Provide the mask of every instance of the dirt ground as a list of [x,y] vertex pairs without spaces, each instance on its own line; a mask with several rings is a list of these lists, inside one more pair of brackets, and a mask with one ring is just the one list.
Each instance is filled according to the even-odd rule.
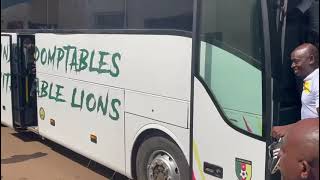
[[1,180],[109,180],[126,180],[128,179],[118,174],[114,174],[114,172],[107,168],[86,158],[63,147],[48,140],[43,140],[37,135],[31,132],[23,132],[18,133],[6,127],[1,126]]

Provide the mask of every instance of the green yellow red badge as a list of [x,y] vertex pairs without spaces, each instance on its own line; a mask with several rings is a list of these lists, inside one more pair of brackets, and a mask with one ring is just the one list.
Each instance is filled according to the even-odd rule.
[[238,180],[251,180],[252,176],[252,162],[247,160],[236,158],[235,162],[236,174],[238,178]]

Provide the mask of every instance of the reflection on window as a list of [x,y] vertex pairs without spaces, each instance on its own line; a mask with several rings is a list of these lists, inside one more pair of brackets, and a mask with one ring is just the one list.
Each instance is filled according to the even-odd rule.
[[193,13],[193,0],[1,0],[2,9],[1,10],[1,24],[3,29],[121,29],[125,28],[134,29],[168,29],[192,31]]
[[47,28],[47,0],[1,0],[1,28],[4,29],[40,29]]
[[260,7],[258,1],[254,0],[236,1],[238,0],[204,0],[202,5],[201,24],[201,34],[200,71],[200,75],[214,96],[228,121],[234,125],[244,130],[257,135],[262,136],[262,75],[261,70],[263,50],[263,42],[261,30]]
[[124,14],[121,12],[99,12],[94,15],[95,21],[94,27],[98,29],[103,29],[107,28],[120,29],[124,27]]
[[117,29],[124,28],[124,21],[125,17],[124,8],[124,0],[1,0],[1,28],[4,29],[106,29],[104,28],[113,29]]
[[48,0],[49,2],[48,23],[58,29],[120,29],[124,28],[124,6],[124,0],[67,0]]
[[262,27],[259,25],[261,17],[260,8],[258,4],[257,5],[258,1],[254,0],[239,1],[233,0],[204,0],[202,5],[202,22],[201,27],[202,33],[202,37],[206,42],[219,43],[219,45],[224,47],[225,49],[232,50],[248,55],[257,61],[261,60],[262,55],[262,51],[261,46],[255,44],[262,41],[261,36]]
[[128,15],[128,28],[133,29],[169,29],[184,30],[191,31],[192,29],[193,0],[129,0],[127,5],[128,11],[127,9]]

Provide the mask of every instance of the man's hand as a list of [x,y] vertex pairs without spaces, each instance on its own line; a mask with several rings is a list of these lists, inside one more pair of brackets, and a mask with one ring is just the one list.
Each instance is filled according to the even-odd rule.
[[285,136],[287,134],[288,130],[292,125],[291,123],[290,125],[280,126],[274,126],[272,129],[272,137],[276,138],[277,139],[278,139]]

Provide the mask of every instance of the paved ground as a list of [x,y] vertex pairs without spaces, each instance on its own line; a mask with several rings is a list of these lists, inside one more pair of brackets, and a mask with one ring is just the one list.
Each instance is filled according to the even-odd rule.
[[52,142],[47,140],[43,140],[38,136],[31,132],[26,132],[18,133],[6,127],[1,126],[1,180],[109,180],[127,180],[123,176],[117,175],[119,174],[114,175],[114,172],[107,168],[65,148]]

